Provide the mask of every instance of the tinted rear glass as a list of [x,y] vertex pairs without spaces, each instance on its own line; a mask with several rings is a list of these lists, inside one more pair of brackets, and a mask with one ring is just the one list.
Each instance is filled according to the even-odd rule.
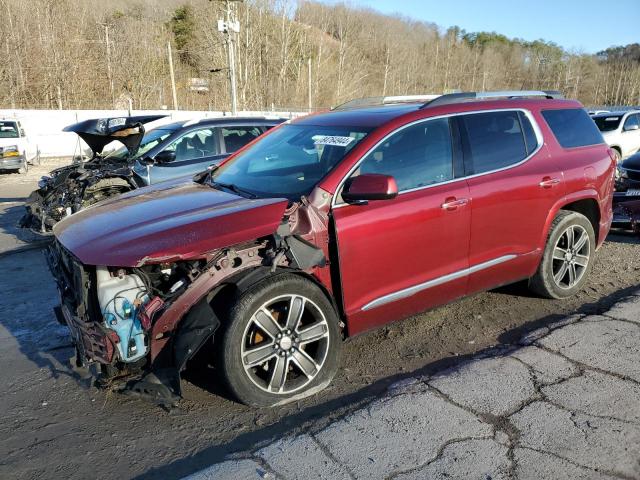
[[604,143],[602,135],[593,120],[590,118],[585,110],[577,108],[578,109],[568,109],[548,110],[542,111],[542,114],[561,146],[565,148],[570,148],[600,144]]
[[461,117],[467,132],[470,154],[471,159],[466,159],[466,173],[469,175],[482,173],[500,169],[518,163],[527,157],[527,151],[519,117],[517,111],[496,112],[466,115]]
[[616,115],[612,116],[596,116],[592,117],[592,118],[599,130],[603,132],[616,130],[620,124],[622,117],[623,116]]

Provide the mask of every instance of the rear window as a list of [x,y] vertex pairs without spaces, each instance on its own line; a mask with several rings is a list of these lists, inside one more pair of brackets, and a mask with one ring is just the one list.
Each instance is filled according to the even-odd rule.
[[[466,130],[469,145],[470,157],[466,159],[466,171],[467,175],[479,174],[500,169],[519,163],[528,156],[528,150],[521,124],[521,119],[518,111],[502,111],[496,112],[465,115],[461,117]],[[533,151],[537,146],[537,140],[534,135],[528,140],[532,143],[531,147]]]
[[570,148],[594,145],[604,143],[602,135],[594,122],[582,108],[570,109],[544,110],[542,114],[554,135],[562,147],[566,148]]
[[622,117],[623,116],[614,115],[616,116],[596,116],[592,117],[593,120],[598,128],[601,132],[614,131],[619,127]]

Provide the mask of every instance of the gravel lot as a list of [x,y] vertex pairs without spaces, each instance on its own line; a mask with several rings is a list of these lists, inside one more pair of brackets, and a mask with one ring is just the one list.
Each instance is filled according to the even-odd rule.
[[[55,289],[40,251],[34,250],[0,256],[0,361],[2,365],[0,403],[6,420],[0,424],[0,478],[77,478],[117,476],[127,478],[178,478],[223,460],[228,453],[253,449],[285,435],[294,435],[311,427],[319,429],[358,410],[386,393],[390,385],[407,378],[422,377],[466,362],[474,355],[517,343],[524,333],[538,329],[574,313],[596,315],[607,311],[615,302],[636,290],[640,271],[639,240],[626,234],[613,234],[598,253],[590,281],[574,299],[558,302],[531,297],[521,284],[474,296],[352,339],[346,343],[341,369],[331,388],[310,399],[275,409],[254,410],[232,402],[220,391],[211,372],[203,368],[186,374],[185,399],[179,408],[169,413],[138,400],[93,388],[89,372],[72,370],[69,360],[73,353],[65,328],[58,325],[50,311],[56,302]],[[20,210],[19,200],[27,196],[34,183],[14,176],[0,174],[0,249],[8,249],[8,242],[16,240],[8,218]],[[39,173],[32,170],[29,181],[34,182],[46,168]]]

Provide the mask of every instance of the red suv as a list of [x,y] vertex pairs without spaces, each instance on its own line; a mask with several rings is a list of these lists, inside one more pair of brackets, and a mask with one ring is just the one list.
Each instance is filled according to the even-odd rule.
[[238,401],[257,406],[273,405],[304,397],[325,387],[337,371],[342,339],[480,291],[526,279],[534,292],[553,299],[574,295],[586,281],[597,248],[603,243],[611,224],[615,158],[580,102],[563,100],[557,92],[494,92],[444,95],[425,103],[399,97],[350,103],[330,111],[287,122],[244,148],[215,170],[196,177],[193,182],[176,181],[137,190],[72,215],[55,226],[56,241],[49,253],[50,266],[58,282],[62,300],[58,318],[70,327],[80,362],[99,362],[104,377],[130,375],[127,390],[169,404],[180,397],[180,372],[204,344],[216,371]]

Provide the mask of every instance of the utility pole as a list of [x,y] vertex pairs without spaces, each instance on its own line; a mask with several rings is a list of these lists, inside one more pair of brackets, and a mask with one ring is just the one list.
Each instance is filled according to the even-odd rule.
[[230,88],[231,111],[233,116],[237,114],[237,94],[235,66],[235,49],[234,45],[235,39],[235,34],[240,33],[240,26],[239,21],[232,19],[231,1],[243,1],[241,0],[225,0],[226,6],[226,19],[218,19],[218,31],[224,33],[226,37],[225,42],[227,47],[228,59],[228,73]]
[[178,105],[176,89],[174,70],[173,64],[172,53],[171,43],[168,41],[168,57],[170,72],[170,76],[172,89],[173,105],[173,110],[178,110]]
[[312,61],[310,56],[307,61],[308,63],[308,109],[310,113],[312,110]]

